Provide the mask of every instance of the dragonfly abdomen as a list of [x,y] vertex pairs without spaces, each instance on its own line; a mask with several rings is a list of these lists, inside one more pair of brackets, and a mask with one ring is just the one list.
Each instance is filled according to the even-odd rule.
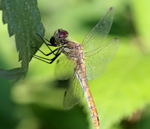
[[99,128],[99,118],[96,108],[94,100],[90,90],[88,86],[85,91],[85,95],[87,99],[87,101],[90,111],[93,123],[96,128],[97,129]]
[[83,49],[81,45],[73,42],[69,42],[67,45],[67,49],[64,49],[64,53],[75,62],[76,65],[75,70],[76,76],[80,82],[81,85],[83,90],[86,97],[86,98],[92,119],[94,125],[96,129],[100,128],[99,127],[99,120],[98,115],[94,101],[88,85],[88,83],[86,75],[86,68],[84,60],[84,56]]
[[77,77],[80,82],[81,85],[84,92],[84,94],[86,98],[88,104],[89,110],[90,108],[90,112],[92,119],[93,123],[96,129],[99,129],[99,119],[95,104],[92,94],[88,85],[88,82],[86,76],[86,68],[84,64],[84,62],[80,61],[81,63],[78,65],[77,66],[76,73]]

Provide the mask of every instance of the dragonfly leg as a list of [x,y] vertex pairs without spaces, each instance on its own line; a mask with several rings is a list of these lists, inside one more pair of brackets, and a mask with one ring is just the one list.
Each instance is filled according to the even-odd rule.
[[50,59],[39,56],[35,55],[34,58],[35,58],[46,63],[51,64],[58,58],[61,53],[57,54],[54,58]]
[[51,63],[52,63],[58,58],[62,51],[62,49],[60,47],[56,54],[54,58],[51,59]]
[[[46,58],[44,59],[44,57],[40,57],[40,56],[34,55],[34,58],[35,58],[46,63],[50,64],[51,61],[51,59],[46,59]],[[49,60],[49,61],[46,61],[46,60]],[[50,61],[50,62],[49,62]]]
[[[55,46],[53,45],[52,45],[48,39],[42,37],[40,34],[36,33],[45,44],[51,46]],[[45,40],[48,42],[47,44],[45,41]]]
[[[57,48],[51,52],[45,55],[48,56],[50,55],[53,54],[56,56],[60,50],[60,48]],[[55,54],[56,50],[58,52]]]
[[52,57],[50,64],[54,62],[59,56],[61,53],[58,53],[53,59]]
[[[37,32],[37,34],[44,43],[52,53],[52,49],[48,46],[55,46],[53,45],[52,45],[48,39],[44,38],[39,34]],[[48,43],[46,43],[47,40]],[[45,42],[45,40],[46,40],[46,41]]]
[[[55,55],[55,57],[51,58],[53,59],[50,59],[36,55],[34,55],[34,59],[35,58],[41,61],[45,62],[49,64],[53,63],[59,56],[61,54],[61,50],[60,52],[61,48],[57,48],[57,53]],[[56,52],[56,49],[55,50]],[[50,53],[49,54],[50,56]]]
[[46,53],[39,49],[37,50],[43,54],[43,55],[48,56],[52,54],[57,55],[54,53],[60,49],[58,48],[55,49],[51,51],[51,52],[46,54]]

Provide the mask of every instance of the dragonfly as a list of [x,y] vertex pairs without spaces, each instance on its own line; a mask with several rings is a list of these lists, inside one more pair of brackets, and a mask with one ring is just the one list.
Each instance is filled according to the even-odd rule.
[[[64,107],[69,109],[70,108],[77,104],[81,99],[84,94],[85,97],[90,111],[91,117],[91,118],[96,129],[98,129],[100,125],[99,117],[93,97],[89,87],[88,81],[100,76],[104,68],[108,63],[116,52],[116,51],[118,47],[118,43],[116,38],[110,40],[107,36],[110,31],[113,22],[113,18],[114,12],[112,6],[106,13],[98,22],[89,33],[85,36],[84,40],[80,43],[73,41],[68,40],[68,36],[69,34],[66,30],[62,29],[60,29],[56,30],[49,40],[39,35],[39,36],[48,48],[50,52],[48,53],[43,52],[42,50],[38,49],[45,57],[40,57],[42,56],[36,55],[34,55],[35,58],[44,62],[51,64],[57,59],[59,58],[59,60],[57,60],[56,67],[57,68],[56,72],[56,76],[61,79],[61,74],[66,74],[70,72],[72,77],[71,81],[72,85],[67,88],[65,93],[64,100]],[[54,57],[50,59],[46,57],[50,55],[53,55]],[[52,47],[56,48],[52,50],[51,47]],[[60,55],[64,55],[62,56],[60,58]],[[62,79],[65,79],[65,75],[64,78]]]

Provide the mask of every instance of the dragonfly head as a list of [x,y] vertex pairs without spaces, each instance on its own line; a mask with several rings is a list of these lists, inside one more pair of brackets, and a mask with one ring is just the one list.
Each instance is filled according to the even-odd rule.
[[59,29],[55,31],[53,36],[51,37],[50,41],[53,45],[57,45],[57,46],[61,44],[65,44],[66,43],[66,39],[68,36],[68,32],[67,31],[62,29]]

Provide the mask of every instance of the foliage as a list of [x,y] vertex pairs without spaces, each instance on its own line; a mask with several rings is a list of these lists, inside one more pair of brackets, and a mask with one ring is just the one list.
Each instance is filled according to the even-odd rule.
[[[110,37],[114,37],[116,35],[123,36],[119,38],[121,44],[118,53],[108,66],[104,74],[99,78],[90,82],[90,87],[93,94],[100,118],[101,125],[101,129],[149,129],[150,111],[148,106],[150,98],[149,90],[150,78],[150,64],[148,47],[145,47],[145,40],[150,30],[148,25],[144,21],[148,20],[146,7],[142,4],[138,4],[143,1],[137,0],[131,4],[130,1],[123,1],[118,0],[119,6],[117,9],[118,13],[114,18],[114,21]],[[64,87],[68,84],[64,80],[58,81],[54,75],[54,68],[55,64],[49,65],[50,64],[45,64],[34,59],[30,64],[30,68],[28,74],[24,80],[14,85],[5,80],[0,79],[0,128],[5,129],[42,129],[40,128],[49,129],[74,129],[78,128],[83,129],[92,129],[91,125],[91,121],[86,103],[84,101],[69,111],[63,109],[63,105]],[[70,31],[70,38],[81,41],[85,35],[97,21],[101,12],[106,10],[104,5],[96,0],[83,1],[80,3],[75,1],[72,3],[68,1],[60,0],[59,2],[46,0],[47,1],[39,1],[40,8],[44,24],[47,29],[47,34],[53,33],[54,30],[62,27]],[[31,41],[39,47],[40,43],[34,34],[37,32],[43,35],[43,28],[39,29],[41,24],[39,17],[39,12],[33,11],[36,7],[36,2],[29,7],[32,11],[32,17],[24,17],[21,19],[17,19],[14,21],[24,21],[23,18],[27,19],[31,22],[28,25],[24,23],[25,26],[20,33],[24,33],[29,36],[29,39],[24,39],[22,35],[16,40],[19,46],[18,50],[22,64],[22,68],[28,68],[28,64],[34,52],[29,52],[32,45]],[[14,54],[6,44],[4,45],[3,41],[13,42],[13,40],[4,35],[3,28],[1,26],[0,31],[1,38],[0,41],[0,55],[0,66],[6,66],[7,64],[11,64],[15,61],[10,56]],[[142,112],[139,118],[135,122],[131,119],[134,113],[140,111]],[[11,22],[14,24],[10,32],[16,36],[18,33],[15,22]],[[11,0],[10,3],[17,2],[24,2],[21,0]],[[20,54],[24,48],[26,49],[22,52],[31,53],[30,54],[24,55]],[[23,10],[23,9],[14,5],[15,10]],[[0,4],[0,9],[4,8],[4,5]],[[17,12],[20,17],[24,14]],[[142,21],[141,17],[145,17],[146,20]],[[34,0],[27,0],[28,4]],[[7,46],[4,51],[2,45]],[[32,20],[34,27],[30,25]],[[7,73],[0,70],[5,74],[9,77]],[[23,40],[23,44],[18,41]],[[4,0],[0,0],[0,2],[4,2]],[[137,12],[141,12],[139,16]],[[11,70],[17,72],[19,70]],[[28,46],[27,48],[21,45]],[[14,74],[10,77],[15,77]],[[25,32],[31,33],[29,35]],[[35,24],[39,24],[36,27]],[[36,21],[34,18],[36,16]]]
[[29,63],[33,55],[36,51],[33,47],[37,47],[38,49],[41,45],[41,42],[38,38],[36,34],[37,33],[38,33],[43,36],[44,32],[44,30],[43,26],[41,22],[39,11],[37,7],[37,1],[35,0],[1,0],[0,2],[1,2],[0,6],[3,13],[3,23],[8,25],[8,28],[9,36],[15,36],[16,46],[16,48],[19,53],[19,61],[21,61],[21,68],[17,68],[10,70],[2,70],[1,69],[0,74],[9,78],[13,78],[17,75],[16,79],[27,72]]

